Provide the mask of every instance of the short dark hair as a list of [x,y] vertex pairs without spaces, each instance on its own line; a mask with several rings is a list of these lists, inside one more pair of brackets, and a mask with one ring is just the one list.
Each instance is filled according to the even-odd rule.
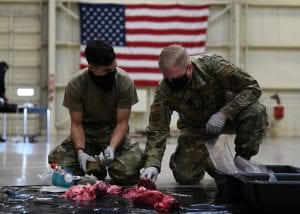
[[104,40],[100,39],[96,39],[98,40],[94,40],[87,43],[87,45],[85,49],[85,56],[87,60],[90,65],[99,66],[107,66],[111,64],[115,59],[116,58],[114,50],[112,46]]
[[9,66],[5,61],[1,61],[0,63],[0,67],[3,68],[8,69],[9,67]]

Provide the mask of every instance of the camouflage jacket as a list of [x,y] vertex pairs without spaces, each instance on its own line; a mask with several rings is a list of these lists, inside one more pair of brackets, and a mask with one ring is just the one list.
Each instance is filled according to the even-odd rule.
[[161,81],[156,90],[153,102],[150,108],[149,126],[147,128],[147,142],[145,150],[145,167],[154,166],[160,168],[162,159],[166,145],[166,140],[169,134],[171,116],[173,111],[178,112],[179,118],[177,122],[177,127],[182,131],[186,129],[194,133],[199,133],[205,135],[204,129],[206,123],[212,114],[216,113],[220,110],[226,114],[229,119],[234,120],[235,116],[246,108],[251,104],[257,101],[261,94],[260,88],[256,80],[248,74],[230,62],[217,55],[212,55],[204,54],[191,57],[193,68],[193,73],[191,82],[183,89],[174,92],[167,86],[164,80]]

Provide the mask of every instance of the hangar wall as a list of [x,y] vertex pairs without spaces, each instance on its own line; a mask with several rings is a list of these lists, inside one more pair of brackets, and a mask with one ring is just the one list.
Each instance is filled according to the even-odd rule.
[[[9,102],[24,104],[25,103],[40,103],[41,92],[45,86],[41,81],[42,74],[41,71],[41,51],[42,47],[41,38],[42,31],[41,18],[42,17],[40,2],[30,2],[26,3],[19,1],[0,1],[0,61],[5,61],[9,64],[10,68],[6,75],[6,92]],[[23,133],[22,115],[16,114],[9,114],[7,117],[7,130],[8,134],[15,133]],[[40,122],[38,114],[30,116],[31,121],[28,125],[29,132],[38,132]],[[17,96],[17,88],[32,88],[36,91],[33,97],[21,97]],[[1,133],[3,128],[3,127],[1,122]]]
[[[300,76],[298,69],[300,65],[299,59],[300,55],[300,31],[298,27],[300,23],[300,2],[296,0],[201,0],[197,1],[189,0],[168,0],[163,3],[210,3],[210,13],[207,37],[207,52],[220,54],[246,70],[258,80],[263,91],[261,102],[267,106],[269,115],[270,125],[267,135],[274,136],[284,136],[293,137],[300,136],[299,111],[300,101],[300,87],[298,83]],[[80,43],[78,5],[78,0],[53,0],[49,1],[37,0],[0,0],[0,60],[6,60],[11,66],[6,78],[7,94],[11,101],[20,104],[29,102],[43,106],[49,106],[52,110],[52,133],[65,134],[69,133],[69,122],[68,111],[62,105],[63,93],[68,80],[79,69],[79,47]],[[149,109],[155,89],[151,87],[140,88],[138,90],[140,102],[134,107],[130,123],[131,131],[144,131],[148,122]],[[8,134],[14,134],[20,132],[22,122],[22,115],[8,115]],[[280,96],[282,104],[285,108],[285,118],[279,121],[273,118],[273,109],[276,104],[275,100],[270,97],[276,93]],[[44,130],[43,122],[38,115],[30,115],[29,133],[38,133]],[[33,97],[17,97],[16,92],[17,88],[28,87],[34,88],[36,92]],[[48,93],[48,77],[55,77],[55,97],[51,98]],[[153,3],[153,1],[132,0],[116,1],[95,0],[91,2],[134,3]],[[176,133],[176,114],[174,114],[172,122],[172,130]]]

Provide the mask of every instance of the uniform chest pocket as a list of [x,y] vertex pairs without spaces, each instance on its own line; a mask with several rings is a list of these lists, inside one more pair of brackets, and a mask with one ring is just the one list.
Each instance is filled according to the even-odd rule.
[[222,106],[224,105],[226,99],[224,91],[219,88],[218,85],[212,85],[208,84],[206,88],[201,91],[201,95],[203,100],[203,102],[206,108],[210,110],[216,110]]
[[192,113],[196,111],[201,111],[203,108],[203,102],[201,97],[198,93],[190,92],[189,92],[184,95],[180,97],[175,97],[177,98],[170,99],[170,104],[175,111],[183,113],[181,112],[183,112],[186,114]]

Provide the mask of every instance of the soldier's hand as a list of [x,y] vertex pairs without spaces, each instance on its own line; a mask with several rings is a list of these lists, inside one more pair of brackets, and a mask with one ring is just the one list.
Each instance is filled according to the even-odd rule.
[[78,154],[78,159],[80,167],[84,172],[85,173],[87,173],[86,165],[88,161],[95,162],[96,162],[96,159],[93,157],[89,155],[81,150],[79,150],[77,156]]
[[114,149],[110,146],[108,146],[104,151],[104,153],[103,151],[105,161],[109,163],[110,161],[114,160]]
[[226,117],[223,112],[219,111],[211,116],[206,124],[206,133],[209,134],[216,134],[220,133],[224,126],[227,118]]
[[146,168],[142,171],[142,172],[140,177],[143,178],[151,179],[154,182],[156,182],[158,175],[158,168],[156,167],[148,167]]

